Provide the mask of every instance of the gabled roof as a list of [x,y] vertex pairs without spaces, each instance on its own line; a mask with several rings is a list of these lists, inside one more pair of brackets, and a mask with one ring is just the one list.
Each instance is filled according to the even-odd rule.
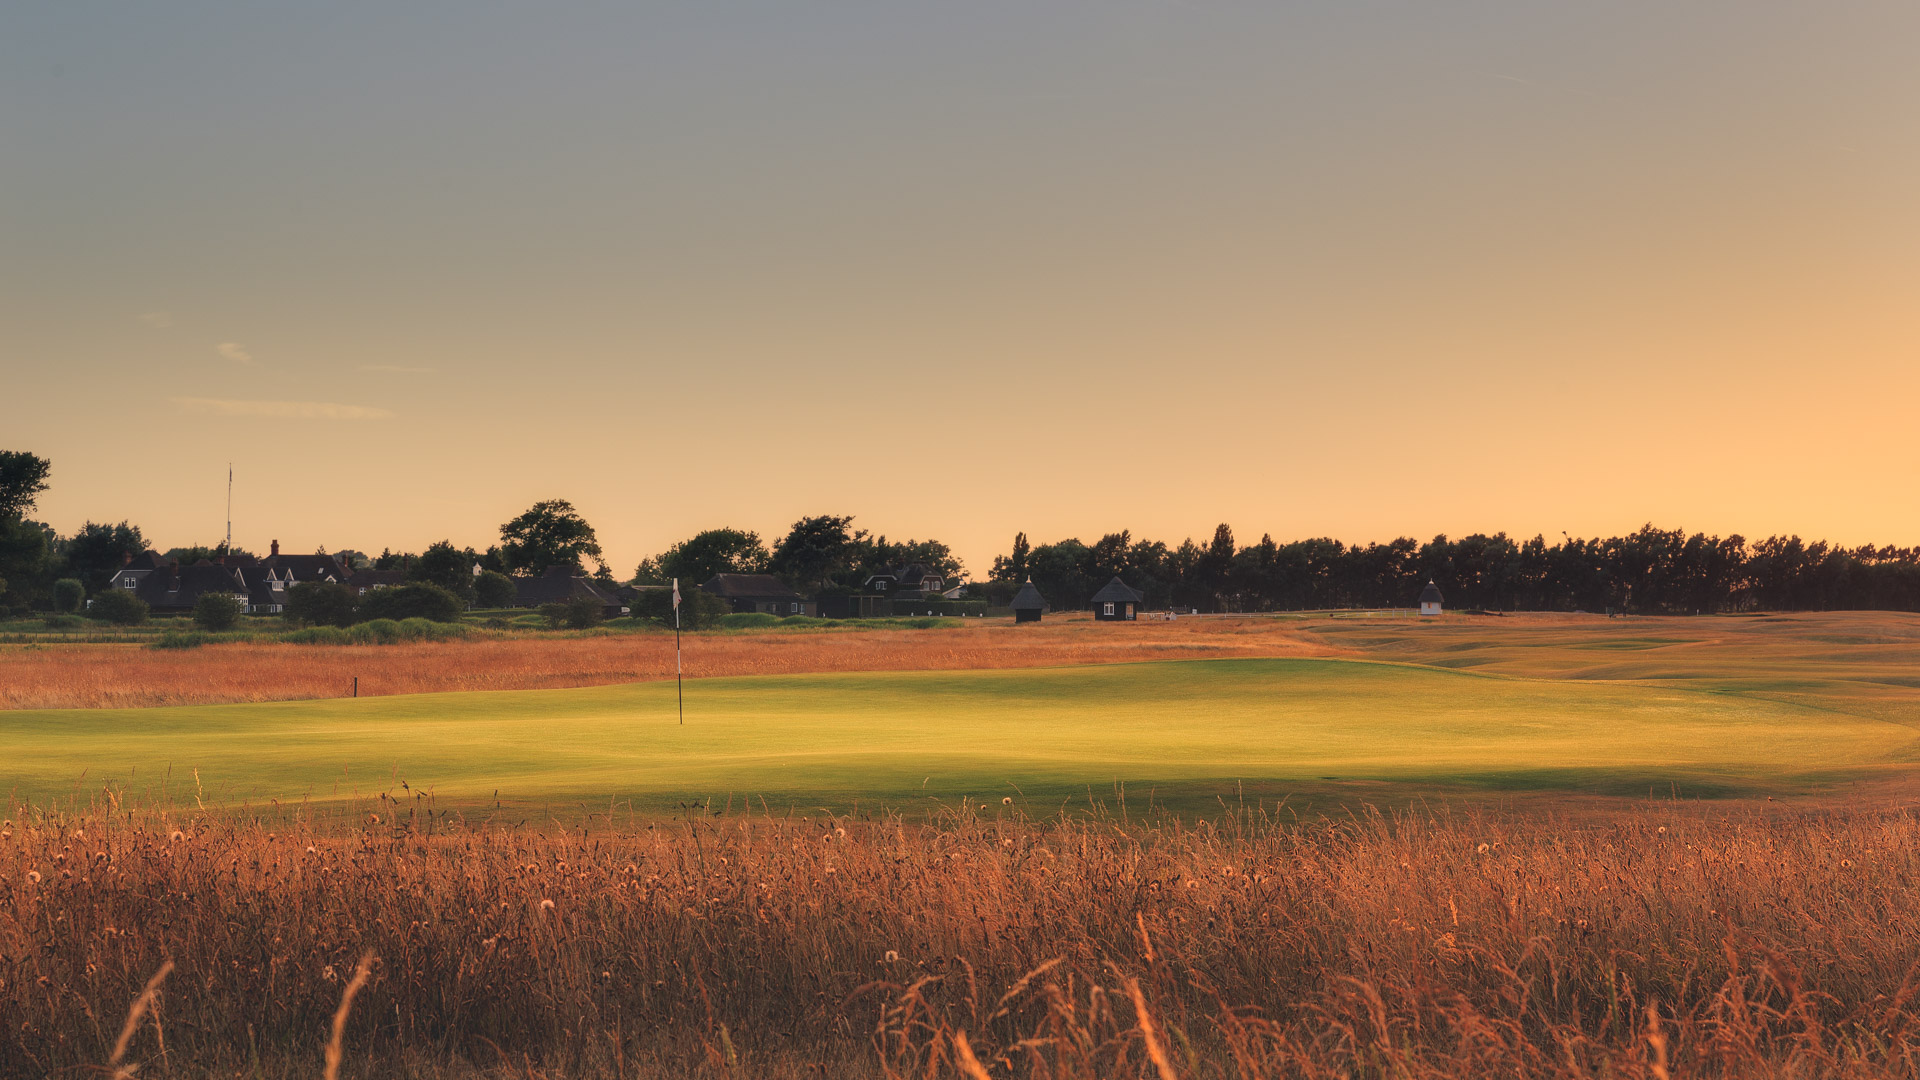
[[535,607],[550,603],[562,603],[578,598],[588,598],[610,605],[619,603],[617,598],[610,597],[588,577],[570,568],[563,568],[561,573],[549,572],[539,577],[515,579],[516,594],[515,605],[523,607]]
[[1429,581],[1421,593],[1419,599],[1419,604],[1439,604],[1443,602],[1442,593],[1433,582]]
[[711,580],[699,586],[702,590],[714,595],[726,598],[742,598],[800,600],[805,597],[787,585],[776,576],[765,574],[732,574],[724,573],[715,575]]
[[137,571],[150,571],[159,569],[169,565],[168,561],[159,553],[153,550],[148,550],[136,556],[121,569]]
[[1091,601],[1095,603],[1119,602],[1139,604],[1145,600],[1143,594],[1126,585],[1119,576],[1114,576],[1111,581],[1092,596]]
[[1014,610],[1047,610],[1049,605],[1030,580],[1022,585],[1011,601],[1010,607]]
[[220,592],[242,596],[250,594],[248,588],[236,569],[203,561],[195,565],[176,569],[169,566],[146,575],[133,592],[153,608],[191,608],[203,593]]
[[281,553],[258,561],[258,565],[279,571],[281,577],[285,577],[286,572],[291,571],[294,580],[299,582],[324,581],[329,577],[338,582],[345,583],[348,573],[335,557],[329,554],[314,554],[302,555]]

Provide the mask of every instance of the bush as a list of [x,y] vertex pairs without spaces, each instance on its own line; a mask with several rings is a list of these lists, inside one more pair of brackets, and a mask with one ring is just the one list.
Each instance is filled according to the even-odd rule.
[[43,624],[46,629],[65,632],[79,629],[83,624],[83,620],[78,615],[68,614],[55,614],[43,618]]
[[441,622],[454,622],[459,620],[465,607],[464,602],[451,592],[439,586],[426,583],[415,583],[373,590],[360,601],[359,619],[394,620],[421,618]]
[[146,621],[149,611],[149,605],[126,589],[110,589],[95,598],[87,612],[89,618],[115,625],[126,626],[138,625]]
[[198,648],[208,642],[209,638],[205,633],[194,631],[167,630],[149,644],[148,648],[166,650]]
[[52,593],[53,610],[58,613],[73,613],[80,609],[85,599],[85,585],[77,579],[64,578],[54,582]]
[[604,619],[604,605],[598,600],[588,597],[577,597],[566,602],[542,605],[539,611],[551,628],[586,629],[599,625]]
[[728,629],[740,629],[769,627],[779,625],[782,620],[777,616],[762,612],[726,613],[717,620],[721,627]]
[[233,595],[225,593],[206,593],[197,598],[192,614],[192,619],[196,626],[203,630],[217,632],[231,629],[237,622],[242,612],[242,605]]
[[287,590],[283,614],[289,621],[308,626],[327,626],[344,627],[354,622],[358,599],[353,589],[337,583],[302,582],[294,585]]
[[506,575],[493,571],[485,571],[475,579],[474,586],[477,605],[482,608],[504,608],[512,606],[516,600],[517,590],[513,580]]
[[336,626],[315,626],[290,632],[282,635],[281,641],[292,644],[337,645],[351,644],[351,640],[345,630]]
[[377,618],[358,623],[347,629],[346,635],[350,644],[391,644],[401,641],[401,624],[393,619]]

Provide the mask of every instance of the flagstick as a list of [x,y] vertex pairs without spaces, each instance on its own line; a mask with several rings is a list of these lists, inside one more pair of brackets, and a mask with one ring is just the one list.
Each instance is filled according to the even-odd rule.
[[682,679],[681,644],[678,587],[676,578],[674,584],[674,615],[676,635],[676,690],[679,713],[679,724],[684,726],[684,695]]

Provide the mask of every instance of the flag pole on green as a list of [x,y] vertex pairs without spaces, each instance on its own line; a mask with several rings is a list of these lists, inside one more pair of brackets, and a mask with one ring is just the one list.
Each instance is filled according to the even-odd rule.
[[684,696],[682,678],[680,623],[680,613],[681,598],[677,577],[672,580],[672,604],[676,636],[676,691],[679,714],[679,723],[684,725]]

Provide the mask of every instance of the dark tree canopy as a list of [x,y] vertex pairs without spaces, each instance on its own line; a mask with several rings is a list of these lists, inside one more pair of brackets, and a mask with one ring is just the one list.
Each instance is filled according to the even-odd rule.
[[567,500],[548,500],[537,503],[527,511],[500,527],[502,558],[512,571],[538,575],[555,565],[582,569],[582,559],[588,557],[603,567],[602,551],[593,529]]
[[237,622],[242,612],[241,604],[232,594],[221,592],[209,592],[203,594],[197,599],[192,612],[192,620],[200,629],[217,632],[231,629]]
[[472,598],[474,590],[473,568],[480,558],[472,548],[457,548],[448,540],[442,540],[429,546],[413,564],[409,574],[412,580],[437,586],[466,601]]
[[804,518],[794,523],[788,534],[779,541],[772,553],[769,569],[801,589],[815,589],[844,581],[858,573],[867,533],[851,529],[852,516],[822,515]]
[[510,576],[491,570],[485,570],[474,581],[475,601],[480,608],[504,608],[512,606],[516,598],[516,587]]
[[1246,547],[1235,546],[1230,528],[1222,524],[1205,547],[1189,539],[1175,549],[1118,532],[1089,547],[1074,538],[1023,550],[1019,536],[1013,553],[995,560],[996,589],[1009,596],[1020,565],[1056,608],[1076,608],[1115,574],[1146,595],[1148,608],[1244,611],[1411,607],[1429,579],[1441,587],[1449,607],[1458,609],[1611,611],[1641,614],[1685,614],[1751,610],[1920,609],[1920,549],[1866,546],[1850,549],[1795,537],[1773,537],[1751,544],[1738,535],[1723,537],[1646,526],[1631,534],[1609,538],[1515,541],[1502,533],[1350,545],[1325,537],[1277,543],[1269,535]]
[[101,591],[129,558],[137,556],[147,550],[141,530],[125,521],[112,525],[88,521],[64,544],[64,556],[68,573],[82,581],[89,594]]
[[25,451],[0,451],[0,522],[22,518],[35,507],[38,495],[47,490],[51,466],[49,461]]
[[636,570],[635,584],[664,584],[676,578],[685,586],[698,586],[720,573],[765,573],[772,556],[757,533],[726,527],[703,531],[669,548],[660,555],[642,562]]
[[359,599],[353,590],[339,583],[303,582],[288,588],[282,614],[290,620],[301,624],[317,626],[348,626],[354,622]]
[[440,622],[458,622],[465,603],[449,590],[427,583],[413,583],[405,585],[373,589],[360,600],[354,622],[361,622],[381,618],[390,619],[423,618]]
[[108,590],[94,599],[87,611],[87,616],[92,619],[116,625],[137,625],[146,621],[150,606],[127,590]]

